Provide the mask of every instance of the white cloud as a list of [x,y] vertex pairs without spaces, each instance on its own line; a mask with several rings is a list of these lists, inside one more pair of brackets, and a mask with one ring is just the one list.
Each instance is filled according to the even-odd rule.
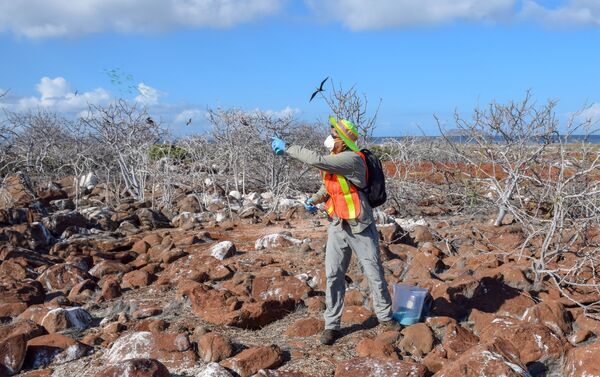
[[156,105],[161,97],[164,96],[164,93],[154,88],[147,85],[142,82],[138,84],[137,88],[139,95],[135,97],[135,101],[141,103],[145,105]]
[[327,18],[332,17],[336,18],[349,27],[356,30],[396,27],[405,27],[438,24],[458,20],[481,21],[492,21],[511,16],[516,0],[421,0],[417,1],[411,0],[383,0],[375,1],[353,0],[305,0],[306,4],[318,14],[322,14]]
[[258,109],[258,108],[253,111],[258,112],[256,113],[261,112],[269,116],[276,118],[286,118],[291,117],[301,112],[300,109],[296,108],[291,108],[290,106],[286,106],[284,109],[278,110],[264,110]]
[[175,122],[182,123],[187,123],[191,118],[193,123],[195,120],[200,119],[205,120],[207,112],[196,108],[191,108],[193,109],[188,109],[184,110],[176,115],[175,118]]
[[523,7],[521,13],[521,17],[525,18],[538,20],[554,27],[559,26],[579,25],[582,26],[600,26],[600,2],[597,0],[569,0],[562,6],[552,9],[542,6],[538,2],[530,0],[523,1]]
[[38,91],[41,95],[41,100],[45,100],[64,97],[69,93],[70,89],[69,85],[66,80],[62,77],[58,77],[54,79],[50,79],[49,77],[43,77],[40,82],[36,87]]
[[600,122],[600,103],[595,103],[576,114],[576,119],[581,122],[585,122],[589,121],[594,122]]
[[0,2],[0,31],[6,30],[32,38],[64,36],[77,36],[91,33],[108,31],[127,32],[157,32],[179,28],[197,28],[208,27],[225,28],[275,14],[286,0],[114,0],[20,0],[16,1],[4,0]]
[[32,97],[20,98],[11,106],[5,102],[4,107],[14,107],[18,110],[27,110],[46,107],[59,112],[64,112],[68,113],[81,111],[87,108],[89,104],[97,105],[107,103],[111,98],[110,94],[103,88],[98,88],[92,91],[79,93],[78,91],[73,92],[67,80],[62,77],[52,79],[44,76],[36,86],[37,91],[40,93],[40,97]]

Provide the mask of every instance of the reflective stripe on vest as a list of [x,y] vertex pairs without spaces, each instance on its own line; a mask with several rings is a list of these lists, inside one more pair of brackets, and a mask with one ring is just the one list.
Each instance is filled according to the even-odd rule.
[[336,175],[338,181],[342,189],[342,190],[348,211],[348,215],[349,219],[356,219],[356,212],[355,205],[353,201],[352,196],[348,182],[346,178],[340,175]]
[[356,219],[360,214],[360,201],[357,188],[348,182],[348,181],[344,176],[323,172],[323,179],[328,193],[330,197],[325,206],[327,212],[330,217],[335,213],[340,219]]

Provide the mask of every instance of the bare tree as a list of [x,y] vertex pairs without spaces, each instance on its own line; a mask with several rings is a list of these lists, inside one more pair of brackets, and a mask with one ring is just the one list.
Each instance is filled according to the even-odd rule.
[[135,104],[131,104],[123,100],[119,100],[105,107],[92,105],[88,113],[80,120],[90,132],[90,136],[102,146],[105,157],[104,167],[107,174],[114,176],[113,167],[118,167],[118,175],[127,193],[137,200],[144,200],[146,192],[148,175],[149,155],[150,147],[157,142],[165,135],[165,131],[160,124],[152,119],[144,108],[137,108]]
[[72,173],[72,162],[74,157],[82,148],[82,137],[81,130],[77,123],[53,112],[41,108],[36,110],[22,113],[5,111],[7,126],[5,130],[9,133],[3,135],[5,146],[5,156],[11,156],[4,167],[12,171],[21,170],[27,173],[35,180],[47,180],[65,176]]
[[332,79],[331,84],[332,91],[329,96],[325,96],[322,91],[320,94],[336,117],[337,118],[350,120],[358,129],[365,142],[369,144],[376,126],[376,121],[382,100],[379,100],[374,111],[370,113],[368,107],[369,103],[366,94],[359,94],[354,85],[348,89],[344,89],[341,84],[336,88]]
[[[600,152],[597,146],[589,143],[589,136],[598,134],[591,121],[587,120],[581,123],[576,122],[577,116],[573,116],[570,120],[565,134],[556,138],[555,142],[538,158],[537,166],[518,189],[527,194],[519,196],[523,199],[509,207],[523,226],[528,237],[521,248],[520,257],[528,257],[531,261],[537,284],[541,283],[544,276],[549,276],[564,296],[584,309],[586,314],[600,320],[600,300],[595,299],[600,293],[599,265],[600,261],[600,227]],[[523,253],[527,248],[535,251],[530,255]],[[575,138],[575,132],[583,132],[583,137]]]
[[220,159],[215,162],[219,174],[226,174],[232,178],[231,187],[243,193],[259,189],[275,192],[285,192],[294,187],[298,187],[307,182],[291,177],[300,177],[305,174],[307,170],[290,169],[290,160],[275,156],[270,147],[271,137],[276,135],[283,138],[288,142],[303,145],[316,145],[315,141],[322,137],[313,125],[301,124],[294,120],[292,116],[285,116],[281,117],[259,111],[247,112],[235,109],[226,110],[218,109],[208,111],[208,118],[213,127],[210,134],[216,145],[216,152]]
[[487,110],[475,109],[472,119],[464,119],[456,112],[455,117],[456,129],[453,134],[442,128],[440,120],[436,117],[438,128],[452,150],[469,165],[475,167],[475,175],[487,178],[495,194],[498,211],[494,224],[500,226],[508,210],[510,202],[519,184],[524,181],[539,157],[552,141],[557,129],[557,122],[554,115],[555,101],[550,101],[538,108],[532,101],[529,91],[521,102],[509,102],[507,105],[492,103]]

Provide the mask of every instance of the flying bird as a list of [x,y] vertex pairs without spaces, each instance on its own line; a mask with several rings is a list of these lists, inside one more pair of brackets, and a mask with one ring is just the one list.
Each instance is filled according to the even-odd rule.
[[188,118],[190,119],[186,122],[186,126],[189,126],[192,122],[192,118]]
[[314,92],[313,92],[309,101],[310,103],[318,93],[323,91],[324,90],[323,87],[325,83],[328,79],[328,77],[326,77],[321,83],[318,89]]
[[78,95],[78,91],[77,89],[74,93],[74,96],[77,96]]

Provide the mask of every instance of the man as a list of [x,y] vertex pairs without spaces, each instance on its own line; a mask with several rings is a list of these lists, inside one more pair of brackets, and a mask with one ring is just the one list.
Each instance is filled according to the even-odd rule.
[[391,317],[391,301],[384,275],[379,254],[379,238],[371,207],[364,193],[358,189],[367,186],[367,170],[366,163],[357,146],[358,132],[355,126],[349,121],[344,119],[339,121],[330,116],[331,133],[324,142],[325,147],[331,151],[330,155],[322,156],[308,149],[295,145],[288,145],[280,138],[273,138],[272,147],[275,153],[279,155],[286,153],[292,157],[321,170],[323,178],[323,184],[319,191],[306,201],[305,206],[310,212],[317,212],[316,204],[326,202],[325,207],[331,221],[328,231],[325,262],[327,285],[326,292],[325,329],[321,337],[321,344],[332,345],[340,335],[340,327],[345,291],[345,276],[353,250],[368,281],[375,312],[381,325],[387,329],[398,329],[399,325]]

